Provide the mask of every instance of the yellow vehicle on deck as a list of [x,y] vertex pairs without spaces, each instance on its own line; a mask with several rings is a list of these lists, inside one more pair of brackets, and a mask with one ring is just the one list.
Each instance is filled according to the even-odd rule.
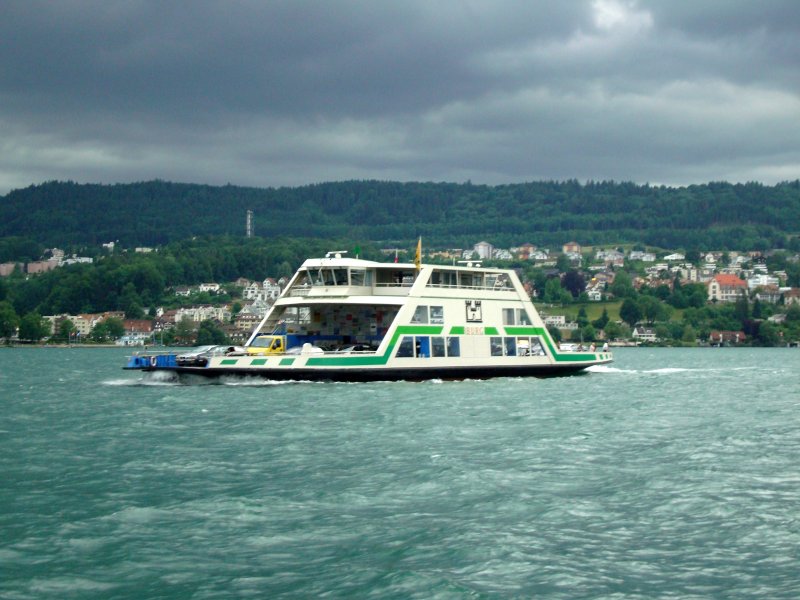
[[259,335],[252,341],[251,345],[247,346],[247,351],[249,355],[257,355],[282,354],[286,352],[287,346],[286,335]]

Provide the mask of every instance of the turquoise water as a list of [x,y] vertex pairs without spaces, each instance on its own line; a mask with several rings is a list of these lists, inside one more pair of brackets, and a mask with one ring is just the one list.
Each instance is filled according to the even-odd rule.
[[122,372],[122,349],[0,349],[0,596],[4,599],[85,598],[642,598],[800,598],[800,351],[785,349],[630,349],[616,351],[616,363],[579,377],[421,383],[180,385],[143,379],[139,372]]

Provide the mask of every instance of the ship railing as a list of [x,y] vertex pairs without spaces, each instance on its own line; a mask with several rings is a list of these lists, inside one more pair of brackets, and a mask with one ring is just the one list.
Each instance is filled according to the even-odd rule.
[[429,283],[425,286],[429,288],[452,289],[464,289],[469,290],[492,291],[513,291],[513,288],[509,285],[500,286],[494,285],[470,285],[448,284],[437,284]]
[[290,289],[288,295],[291,297],[304,297],[308,296],[311,289],[311,287],[299,287]]

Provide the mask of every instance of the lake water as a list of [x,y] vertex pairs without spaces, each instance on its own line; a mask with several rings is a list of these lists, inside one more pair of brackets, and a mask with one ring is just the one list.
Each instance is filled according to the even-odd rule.
[[124,349],[0,349],[0,593],[2,599],[137,598],[209,599],[214,598],[800,598],[800,351],[789,349],[619,349],[614,364],[578,377],[452,382],[350,384],[264,383],[187,386],[143,380],[141,372],[123,372]]

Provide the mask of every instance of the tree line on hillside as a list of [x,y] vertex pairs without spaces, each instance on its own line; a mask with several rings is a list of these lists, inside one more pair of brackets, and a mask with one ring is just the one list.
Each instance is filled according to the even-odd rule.
[[13,191],[0,199],[0,240],[14,236],[14,241],[0,245],[0,262],[15,251],[30,254],[31,239],[42,245],[73,248],[117,241],[125,247],[162,245],[196,236],[243,236],[247,209],[255,212],[255,235],[267,239],[281,237],[373,240],[380,243],[405,243],[422,235],[430,245],[441,247],[467,247],[484,238],[503,248],[528,242],[553,248],[573,239],[583,244],[637,242],[664,248],[733,249],[744,250],[778,248],[800,249],[800,180],[775,185],[714,183],[677,188],[614,182],[569,182],[546,181],[494,186],[447,183],[406,183],[375,181],[349,181],[288,188],[254,188],[170,183],[163,181],[110,185],[51,182]]

